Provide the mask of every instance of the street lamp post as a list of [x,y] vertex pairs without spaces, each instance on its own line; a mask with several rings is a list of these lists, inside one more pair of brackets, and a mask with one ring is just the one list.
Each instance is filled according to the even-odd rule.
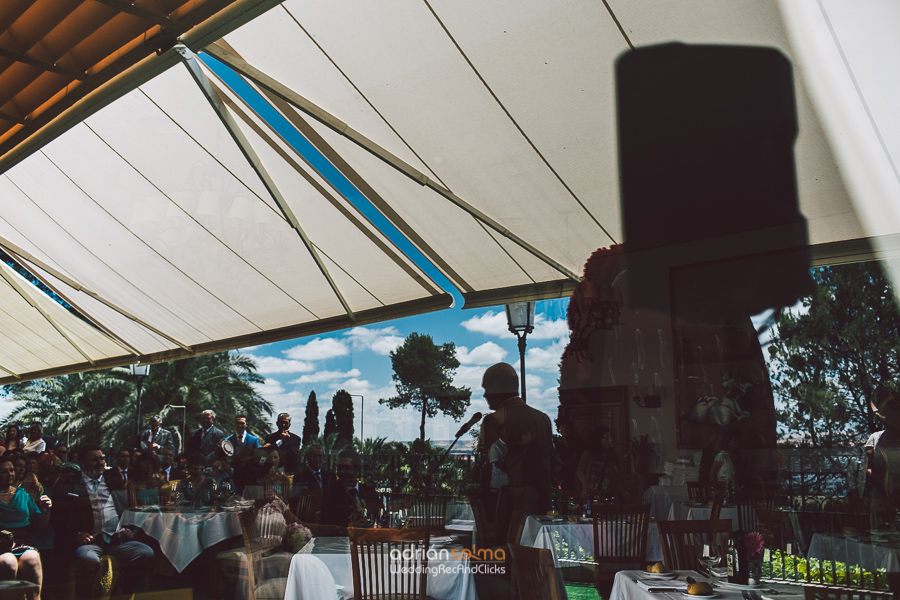
[[[66,444],[68,450],[70,443],[71,427],[68,422],[66,427],[67,437],[67,442]],[[71,417],[72,413],[68,411],[61,411],[56,413],[60,416],[65,415]]]
[[360,435],[359,437],[362,442],[365,439],[363,434],[364,432],[364,396],[356,394],[350,394],[351,397],[361,397],[361,414]]
[[179,408],[183,410],[183,422],[180,449],[180,451],[183,455],[186,442],[185,438],[186,418],[186,405],[169,405],[170,408]]
[[519,302],[505,305],[509,331],[517,336],[520,359],[521,397],[524,403],[526,396],[525,361],[526,338],[527,334],[532,332],[534,328],[535,312],[536,302]]
[[142,386],[144,378],[149,374],[150,364],[130,364],[131,375],[137,379],[137,408],[136,435],[139,439],[141,432],[141,406]]

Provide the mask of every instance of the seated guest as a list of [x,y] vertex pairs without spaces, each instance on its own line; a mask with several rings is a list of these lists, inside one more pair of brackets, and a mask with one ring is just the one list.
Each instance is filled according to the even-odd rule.
[[294,477],[294,487],[304,490],[325,490],[336,478],[335,473],[322,468],[324,459],[324,450],[322,446],[318,444],[312,444],[307,449],[305,455],[305,467]]
[[5,447],[7,452],[18,449],[20,450],[25,446],[24,433],[16,424],[8,426],[5,443]]
[[159,488],[165,483],[158,473],[159,466],[154,455],[143,452],[133,466],[129,467],[130,477],[124,486],[128,499],[128,505],[132,507],[149,506],[159,503]]
[[179,490],[186,501],[194,502],[198,504],[212,505],[216,486],[215,480],[205,474],[205,457],[199,453],[192,453],[187,458],[187,466],[186,470],[187,476],[179,485]]
[[249,471],[252,479],[244,481],[243,496],[247,499],[270,499],[277,496],[285,500],[289,497],[291,482],[290,477],[279,471],[280,457],[279,451],[270,447],[255,451],[254,457],[249,464]]
[[150,547],[134,540],[132,532],[127,529],[118,530],[119,517],[111,500],[111,491],[105,482],[104,471],[105,462],[103,453],[98,445],[86,445],[78,451],[82,461],[80,468],[67,463],[55,485],[53,495],[56,500],[56,507],[53,512],[52,523],[56,531],[54,553],[59,556],[74,555],[77,562],[75,572],[77,576],[76,590],[82,593],[89,590],[99,568],[101,555],[106,554],[116,559],[122,569],[117,591],[126,599],[134,593],[147,571],[152,566],[154,555]]
[[161,448],[159,452],[160,463],[160,476],[167,482],[180,479],[178,471],[175,464],[175,458],[173,450],[169,448]]
[[35,422],[31,424],[27,438],[24,442],[23,450],[24,449],[26,453],[34,452],[41,453],[47,449],[47,444],[44,438],[41,423]]
[[337,479],[326,489],[321,510],[321,523],[344,527],[357,519],[364,510],[369,517],[377,519],[382,508],[381,502],[374,487],[359,483],[359,478],[362,469],[361,458],[359,454],[352,450],[344,450],[339,453],[337,461]]
[[104,475],[104,479],[110,490],[115,491],[123,490],[125,483],[128,479],[128,472],[131,460],[131,453],[128,449],[122,448],[116,452],[115,459],[115,465],[105,470]]
[[21,453],[14,452],[8,457],[13,462],[15,470],[15,486],[23,489],[32,499],[36,503],[44,493],[43,487],[35,474],[28,471],[28,457]]
[[15,467],[9,459],[0,456],[0,527],[9,530],[13,535],[13,539],[0,539],[0,580],[22,579],[37,584],[38,589],[28,593],[29,600],[39,598],[42,579],[42,571],[40,557],[35,549],[24,544],[29,543],[30,526],[44,527],[50,515],[51,501],[47,496],[41,496],[36,504],[23,489],[15,486]]

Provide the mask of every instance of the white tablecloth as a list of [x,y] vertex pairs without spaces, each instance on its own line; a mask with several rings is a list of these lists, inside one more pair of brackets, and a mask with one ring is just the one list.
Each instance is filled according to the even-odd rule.
[[665,486],[655,485],[646,490],[643,497],[645,503],[651,504],[651,518],[657,520],[663,520],[667,519],[673,502],[686,502],[689,498],[686,486]]
[[162,552],[179,573],[207,548],[230,537],[242,535],[238,513],[234,512],[213,512],[208,510],[198,511],[187,510],[179,512],[148,508],[144,509],[128,509],[123,512],[119,526],[134,525],[158,541]]
[[[711,508],[707,503],[702,506],[698,506],[694,503],[677,501],[672,504],[668,516],[668,520],[708,520],[711,512]],[[719,519],[732,519],[732,530],[738,530],[738,517],[736,508],[722,506]]]
[[[528,516],[523,531],[521,545],[550,549],[556,566],[566,566],[566,563],[585,562],[593,555],[593,528],[591,522],[573,523],[567,520],[553,521],[549,517],[537,516]],[[651,563],[663,560],[660,538],[655,522],[650,522],[648,529],[647,560]]]
[[[352,566],[348,538],[328,537],[316,538],[315,548],[311,554],[295,554],[291,561],[285,596],[285,600],[329,600],[333,597],[349,598],[353,596]],[[468,569],[468,561],[464,559],[456,560],[429,560],[429,570],[427,595],[436,600],[477,600],[473,575]]]
[[852,565],[857,564],[869,572],[883,567],[887,572],[895,572],[900,571],[900,561],[897,556],[900,552],[900,541],[895,533],[889,533],[888,538],[882,537],[877,533],[862,535],[828,534],[813,534],[808,553],[808,558],[840,561]]
[[[650,592],[640,587],[635,580],[642,576],[642,571],[619,571],[615,577],[609,600],[687,600],[681,592]],[[765,598],[776,598],[780,600],[802,600],[804,596],[803,587],[778,584],[766,584],[765,589],[759,591]],[[715,590],[718,595],[717,600],[742,600],[743,596],[741,591],[718,586]],[[679,571],[679,580],[683,583],[686,575],[691,575],[699,579],[698,574],[692,571]],[[772,596],[768,590],[773,589],[777,590],[778,596]]]

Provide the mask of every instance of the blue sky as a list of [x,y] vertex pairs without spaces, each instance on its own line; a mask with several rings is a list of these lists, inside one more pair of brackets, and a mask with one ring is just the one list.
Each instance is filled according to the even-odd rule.
[[[258,387],[261,394],[275,405],[275,412],[287,412],[293,415],[293,430],[300,432],[309,392],[315,390],[320,412],[320,427],[324,427],[325,413],[331,405],[331,398],[339,388],[365,397],[365,437],[384,437],[390,440],[408,441],[418,436],[420,414],[410,409],[391,409],[378,403],[378,399],[393,396],[394,389],[389,353],[403,342],[404,338],[413,332],[430,335],[437,344],[454,342],[460,364],[453,385],[470,387],[473,393],[466,419],[476,412],[488,412],[479,383],[486,367],[500,361],[510,362],[518,371],[519,356],[515,336],[508,331],[504,309],[500,306],[492,309],[465,310],[458,308],[310,337],[242,349],[241,351],[254,357],[266,382]],[[555,418],[558,403],[557,384],[560,358],[568,337],[565,314],[568,299],[538,302],[535,331],[527,337],[526,368],[528,403]],[[439,416],[426,422],[426,437],[435,440],[452,439],[460,424],[447,417]],[[361,398],[354,397],[356,435],[359,437]]]

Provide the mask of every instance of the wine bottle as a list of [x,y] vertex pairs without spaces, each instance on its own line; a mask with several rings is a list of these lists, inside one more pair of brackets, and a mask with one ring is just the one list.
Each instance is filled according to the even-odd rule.
[[738,570],[738,563],[737,565],[738,558],[735,545],[733,540],[731,537],[728,541],[726,550],[727,572],[727,581],[730,583],[735,583],[736,581]]

